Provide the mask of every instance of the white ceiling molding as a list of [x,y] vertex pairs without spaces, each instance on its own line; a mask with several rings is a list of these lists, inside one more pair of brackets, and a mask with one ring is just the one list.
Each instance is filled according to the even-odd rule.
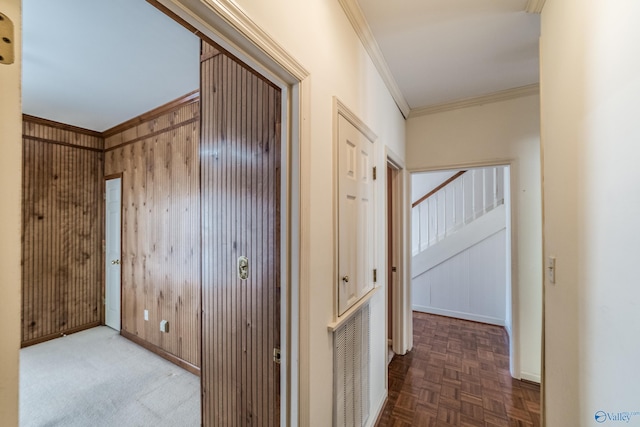
[[544,6],[546,0],[528,0],[527,3],[526,7],[526,11],[527,13],[531,13],[540,14],[541,13]]
[[539,83],[529,85],[515,88],[514,88],[476,97],[464,99],[447,103],[413,109],[411,111],[408,118],[412,118],[432,114],[480,105],[513,99],[526,96],[539,94]]
[[401,112],[406,119],[411,109],[394,78],[385,60],[381,50],[366,19],[362,10],[356,0],[338,0],[348,18],[368,53]]

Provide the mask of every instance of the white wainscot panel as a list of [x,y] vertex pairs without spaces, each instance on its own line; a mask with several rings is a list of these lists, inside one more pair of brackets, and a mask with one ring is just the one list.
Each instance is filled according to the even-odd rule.
[[503,229],[413,278],[412,285],[413,309],[419,311],[505,326],[506,285],[506,231]]

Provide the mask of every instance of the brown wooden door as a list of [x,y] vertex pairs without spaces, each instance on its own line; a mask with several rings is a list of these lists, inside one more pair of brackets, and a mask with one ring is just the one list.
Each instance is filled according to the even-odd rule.
[[[236,60],[203,42],[201,69],[201,132],[202,270],[203,287],[202,296],[202,366],[203,426],[275,426],[280,424],[279,378],[281,366],[273,361],[274,348],[279,348],[280,312],[280,117],[281,91]],[[241,255],[249,259],[249,276],[247,280],[239,279],[236,262]]]

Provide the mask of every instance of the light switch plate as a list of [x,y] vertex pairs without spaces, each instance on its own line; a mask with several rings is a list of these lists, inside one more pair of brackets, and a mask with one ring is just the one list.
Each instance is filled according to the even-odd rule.
[[148,310],[145,309],[144,312],[144,320],[147,321],[149,320],[149,317]]

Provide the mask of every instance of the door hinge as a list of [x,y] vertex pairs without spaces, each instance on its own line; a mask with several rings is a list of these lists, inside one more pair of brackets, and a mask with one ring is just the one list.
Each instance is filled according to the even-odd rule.
[[281,362],[281,350],[278,348],[274,348],[273,351],[273,361],[278,364],[282,363]]
[[376,283],[377,281],[377,269],[373,269],[373,282]]
[[377,167],[374,166],[373,169],[373,180],[376,180],[377,178]]
[[0,64],[9,65],[14,63],[15,59],[14,27],[13,22],[4,14],[0,12]]

